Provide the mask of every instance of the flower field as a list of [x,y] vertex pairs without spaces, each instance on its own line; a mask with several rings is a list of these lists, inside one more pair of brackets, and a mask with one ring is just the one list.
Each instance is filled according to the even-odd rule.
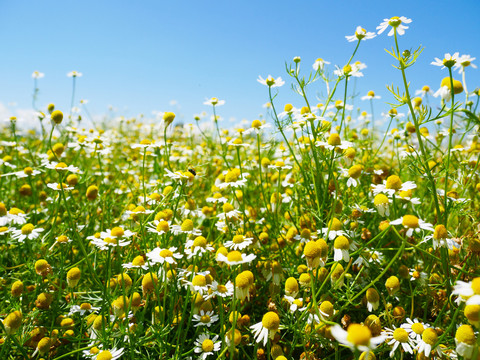
[[[477,267],[480,250],[480,189],[479,90],[467,91],[467,80],[476,58],[456,53],[433,59],[431,69],[439,74],[438,86],[414,89],[409,86],[408,70],[421,57],[422,49],[401,51],[401,37],[413,21],[405,17],[386,18],[373,33],[359,27],[347,40],[355,45],[350,58],[340,67],[318,58],[312,66],[295,57],[282,77],[259,76],[257,86],[264,86],[268,116],[224,129],[219,119],[225,101],[214,97],[204,102],[211,120],[208,127],[199,115],[189,124],[179,124],[172,112],[164,112],[158,121],[127,117],[90,126],[75,111],[58,109],[53,103],[37,113],[38,130],[18,128],[17,118],[9,118],[0,129],[0,359],[279,359],[480,359],[480,271]],[[364,41],[374,41],[375,36],[390,36],[392,61],[402,82],[389,88],[392,102],[380,126],[373,115],[379,98],[373,90],[361,97],[361,110],[354,109],[354,82],[367,66],[354,57]],[[286,80],[292,84],[292,103],[279,104],[275,95],[287,91]],[[35,95],[42,73],[34,71]],[[74,87],[82,73],[70,72]],[[326,96],[313,104],[317,92]]]

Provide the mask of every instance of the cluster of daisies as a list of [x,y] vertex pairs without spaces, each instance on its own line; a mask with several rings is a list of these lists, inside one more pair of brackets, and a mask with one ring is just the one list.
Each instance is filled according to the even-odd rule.
[[[156,113],[156,119],[112,118],[112,126],[87,128],[81,122],[80,108],[67,117],[51,103],[36,115],[41,127],[36,133],[17,128],[16,117],[4,122],[0,144],[0,255],[1,270],[0,357],[81,358],[97,360],[143,358],[206,359],[210,358],[309,359],[333,357],[362,359],[389,358],[477,358],[480,320],[480,279],[475,260],[480,251],[479,226],[476,218],[480,205],[478,90],[468,93],[465,74],[468,67],[476,68],[472,56],[453,53],[432,63],[450,70],[436,94],[426,84],[411,97],[395,96],[403,102],[381,115],[389,127],[379,127],[372,110],[379,97],[373,90],[361,97],[369,111],[355,111],[351,97],[334,92],[338,84],[363,77],[367,65],[358,60],[329,71],[329,62],[319,57],[312,66],[313,72],[303,79],[300,57],[295,57],[288,71],[297,92],[305,97],[305,105],[285,104],[281,110],[275,102],[275,94],[287,82],[280,77],[258,77],[258,82],[268,88],[267,116],[222,129],[220,108],[226,101],[212,97],[204,102],[212,116],[195,114],[194,123],[178,125],[173,112]],[[359,26],[346,40],[360,44],[386,31],[397,42],[412,21],[405,17],[395,17],[383,21],[373,33]],[[323,103],[309,104],[305,87],[324,82],[328,96]],[[417,57],[405,52],[394,56],[401,71]],[[44,74],[37,71],[33,73],[35,87]],[[454,79],[452,69],[462,74],[462,81]],[[83,74],[75,71],[68,74],[75,80]]]

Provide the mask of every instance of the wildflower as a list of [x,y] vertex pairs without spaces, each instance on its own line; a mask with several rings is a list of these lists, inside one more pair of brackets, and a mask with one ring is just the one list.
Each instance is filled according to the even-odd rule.
[[421,338],[423,333],[425,329],[429,327],[429,325],[424,323],[417,319],[411,320],[410,318],[406,318],[406,323],[401,324],[401,328],[405,329],[409,335],[409,337],[416,341],[417,342],[421,341]]
[[390,195],[388,196],[392,196],[398,191],[406,191],[417,188],[417,185],[412,181],[403,182],[397,175],[392,175],[385,179],[382,184],[376,185],[372,185],[374,196],[380,193],[384,193]]
[[380,297],[377,290],[373,288],[368,288],[370,289],[367,289],[365,297],[366,297],[367,305],[367,310],[371,312],[378,309]]
[[68,286],[72,288],[76,287],[80,279],[81,275],[81,270],[77,267],[73,267],[67,272],[67,276],[66,277]]
[[321,265],[321,250],[318,244],[314,241],[310,241],[305,245],[303,253],[307,261],[307,264],[310,270],[316,268]]
[[424,96],[429,95],[433,96],[433,93],[428,85],[426,85],[421,88],[423,89],[417,90],[416,89],[415,95],[420,95],[422,99]]
[[368,351],[372,350],[379,344],[384,341],[384,336],[372,337],[372,332],[367,326],[353,323],[348,326],[347,331],[343,330],[341,326],[337,324],[331,327],[331,333],[334,338],[341,343],[353,349],[357,349],[360,351]]
[[462,325],[457,328],[455,336],[456,351],[459,355],[467,359],[472,358],[475,348],[476,340],[475,334],[473,328],[469,325]]
[[400,283],[398,277],[394,276],[390,276],[387,280],[385,284],[385,286],[390,296],[393,296],[400,288]]
[[69,77],[74,77],[72,78],[81,77],[83,74],[82,73],[74,70],[74,71],[69,72],[67,75]]
[[457,60],[456,65],[455,63],[455,68],[458,69],[459,73],[461,73],[465,72],[465,68],[469,66],[476,69],[477,67],[476,65],[472,63],[476,58],[472,57],[469,55],[461,55]]
[[258,343],[262,343],[265,347],[268,339],[268,338],[273,339],[275,335],[278,331],[280,324],[280,320],[279,316],[274,312],[270,311],[263,315],[262,321],[250,327],[254,334],[255,341]]
[[237,275],[235,279],[235,292],[236,298],[242,300],[246,298],[250,299],[250,289],[254,287],[254,276],[252,272],[248,270],[246,270]]
[[352,42],[356,40],[366,40],[374,38],[376,35],[376,34],[372,32],[368,32],[363,28],[360,26],[359,25],[356,29],[355,34],[350,36],[346,36],[344,37],[348,40],[346,41]]
[[236,250],[242,250],[249,246],[253,243],[253,238],[248,238],[241,234],[238,234],[234,236],[232,240],[228,241],[225,242],[224,245],[226,248]]
[[450,53],[446,53],[443,60],[439,59],[440,58],[435,58],[435,61],[431,62],[431,65],[440,66],[443,68],[451,68],[456,65],[459,58],[459,53],[457,52],[452,55]]
[[168,233],[170,229],[170,223],[164,220],[155,220],[154,219],[153,224],[147,225],[147,230],[150,232],[155,233],[158,235],[162,235]]
[[350,259],[349,250],[351,247],[350,241],[344,236],[340,236],[335,239],[334,244],[334,261],[339,261],[343,259],[347,263]]
[[297,280],[293,277],[289,277],[285,282],[285,291],[286,295],[296,297],[299,291],[299,286]]
[[229,252],[226,256],[221,253],[220,252],[217,256],[217,261],[220,262],[224,262],[228,264],[229,265],[237,265],[245,263],[249,263],[253,261],[256,257],[256,255],[252,254],[248,254],[248,255],[235,250]]
[[284,295],[284,299],[287,301],[290,306],[289,307],[290,312],[293,313],[296,311],[298,311],[303,312],[306,308],[304,305],[303,299],[301,298],[296,299],[293,297],[286,295]]
[[457,302],[458,303],[462,301],[467,301],[467,304],[480,304],[480,277],[476,277],[470,282],[466,282],[459,280],[456,281],[452,294],[459,295]]
[[369,91],[368,91],[367,95],[366,95],[362,97],[361,96],[361,100],[365,100],[380,99],[381,97],[377,95],[375,95],[375,92],[371,90]]
[[400,17],[396,16],[389,19],[384,19],[384,21],[378,26],[377,27],[378,33],[376,34],[380,34],[386,30],[388,26],[391,26],[392,28],[388,34],[388,36],[390,36],[394,35],[395,31],[400,35],[404,35],[406,29],[409,27],[402,24],[407,24],[411,23],[412,20],[402,16]]
[[47,187],[55,191],[62,191],[62,187],[63,189],[63,191],[69,191],[74,189],[75,188],[68,185],[65,183],[60,184],[55,182],[56,183],[51,183],[47,184]]
[[387,218],[390,214],[389,209],[389,205],[390,199],[389,201],[388,197],[381,193],[380,193],[375,196],[375,197],[373,202],[379,214],[384,217],[387,216]]
[[225,100],[219,100],[218,98],[214,97],[210,98],[212,99],[206,99],[206,101],[202,104],[206,105],[219,106],[221,106],[225,104]]
[[197,315],[193,315],[193,320],[196,324],[195,323],[194,327],[202,326],[206,326],[209,327],[219,319],[219,315],[214,315],[214,311],[208,311],[200,310],[200,313]]
[[164,264],[164,262],[166,262],[170,264],[176,264],[176,260],[181,258],[184,256],[181,254],[176,252],[177,248],[175,247],[171,247],[167,249],[162,249],[157,247],[153,250],[147,253],[146,252],[146,256],[151,263],[158,264],[156,263]]
[[120,358],[123,354],[124,350],[123,348],[118,349],[114,348],[113,349],[100,351],[100,352],[91,359],[96,360],[116,360]]
[[257,134],[259,134],[261,130],[266,129],[271,127],[271,125],[265,122],[263,122],[257,119],[252,121],[251,128],[248,129],[244,131],[245,136],[246,135],[251,133],[254,132]]
[[348,148],[353,146],[354,145],[350,142],[344,140],[342,141],[338,133],[332,133],[327,140],[328,141],[318,141],[314,144],[318,147],[323,147],[329,150],[333,150],[337,148],[344,150]]
[[219,296],[223,298],[233,296],[234,292],[234,287],[233,282],[229,281],[224,285],[217,283],[219,282],[213,281],[210,288],[211,292],[208,296],[207,294],[207,299],[208,299],[215,296]]
[[21,312],[17,310],[18,311],[14,311],[8,315],[7,316],[2,322],[3,326],[5,329],[7,335],[11,335],[16,333],[22,324],[22,314]]
[[432,224],[426,222],[413,215],[406,215],[401,218],[391,221],[389,225],[403,225],[407,230],[406,234],[408,237],[412,236],[414,231],[418,233],[423,229],[429,231],[434,231]]
[[338,219],[334,217],[328,224],[328,227],[324,228],[322,228],[321,232],[324,236],[328,236],[329,241],[330,240],[334,240],[336,237],[341,236],[345,236],[346,234],[342,229],[341,231],[342,225],[342,223]]
[[32,74],[32,78],[37,79],[43,78],[45,74],[39,71],[35,70]]
[[323,70],[325,65],[326,64],[330,64],[330,62],[326,61],[325,60],[321,58],[317,58],[312,66],[315,71]]
[[417,349],[419,353],[423,353],[426,357],[429,357],[432,351],[436,352],[440,357],[441,353],[441,348],[437,345],[434,349],[433,346],[437,343],[438,337],[438,336],[436,332],[433,328],[427,328],[423,331],[421,340],[418,342]]
[[35,228],[34,224],[29,223],[24,225],[23,225],[21,229],[19,230],[13,230],[11,231],[12,235],[12,238],[17,240],[21,243],[23,243],[26,239],[33,240],[39,237],[44,230],[43,228]]
[[276,79],[274,79],[271,75],[267,75],[269,76],[265,79],[263,79],[260,75],[259,78],[257,80],[258,82],[271,88],[284,86],[283,85],[286,83],[281,79],[283,78],[279,77]]
[[409,336],[406,330],[400,327],[395,329],[395,327],[392,329],[386,328],[382,333],[383,336],[385,336],[385,340],[389,346],[393,346],[390,352],[390,357],[393,357],[395,352],[397,348],[401,345],[403,351],[408,353],[413,354],[413,350],[415,346],[412,339]]
[[196,347],[194,349],[194,353],[200,354],[199,359],[205,360],[209,355],[213,355],[213,353],[219,351],[221,347],[221,341],[217,341],[218,339],[218,335],[216,335],[212,338],[206,333],[204,333],[199,335],[195,342]]
[[63,120],[63,114],[60,110],[56,110],[51,113],[51,119],[53,123],[59,125]]

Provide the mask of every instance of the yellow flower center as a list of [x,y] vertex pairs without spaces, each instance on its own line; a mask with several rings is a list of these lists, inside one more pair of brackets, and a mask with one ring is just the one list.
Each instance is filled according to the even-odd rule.
[[201,275],[197,275],[193,278],[192,283],[192,285],[197,286],[206,286],[206,280],[205,276]]
[[244,236],[242,235],[235,235],[233,238],[233,243],[238,244],[239,244],[243,243],[244,239]]
[[226,293],[228,291],[225,285],[218,285],[217,288],[217,292],[222,293]]
[[278,315],[274,312],[268,312],[263,316],[262,321],[262,323],[263,327],[269,330],[274,331],[278,330],[280,324],[280,320]]
[[474,345],[476,341],[475,335],[473,330],[471,326],[469,325],[462,325],[457,329],[455,337],[457,341],[468,344],[469,345]]
[[110,351],[103,351],[97,355],[96,360],[111,360],[113,357]]
[[370,329],[366,326],[358,324],[352,324],[348,326],[347,331],[347,340],[351,343],[356,346],[367,346],[369,343],[372,336]]
[[400,18],[397,16],[390,18],[389,22],[388,22],[390,26],[391,26],[395,28],[399,26],[402,22]]
[[374,205],[377,206],[381,205],[388,204],[389,200],[388,201],[388,197],[383,194],[379,194],[375,196],[374,201]]
[[329,316],[333,315],[334,311],[334,308],[332,303],[328,301],[323,301],[320,306],[320,311],[321,311]]
[[351,167],[348,172],[348,175],[353,178],[356,179],[360,177],[362,170],[362,166],[360,165],[355,165]]
[[31,234],[34,229],[35,228],[33,224],[29,223],[22,226],[21,231],[23,235],[26,235]]
[[334,242],[334,247],[335,249],[348,250],[350,247],[350,243],[348,239],[344,236],[340,236],[336,238]]
[[158,224],[156,228],[156,229],[159,233],[160,231],[167,232],[169,231],[169,225],[167,221],[163,220],[161,220]]
[[205,352],[209,352],[213,351],[214,347],[214,345],[213,341],[209,339],[205,339],[202,343],[202,350]]
[[124,230],[120,227],[114,227],[111,231],[111,235],[117,237],[122,237],[124,234]]
[[435,344],[438,338],[438,336],[436,332],[431,328],[426,328],[422,335],[422,339],[426,344],[433,345]]
[[251,126],[253,128],[257,128],[257,129],[261,127],[262,126],[262,122],[259,120],[253,120]]
[[412,215],[405,215],[404,217],[403,215],[402,225],[403,225],[410,228],[418,228],[419,226],[419,220],[416,216]]
[[309,241],[305,246],[304,251],[304,255],[308,258],[312,258],[319,257],[321,253],[321,250],[318,245],[315,241]]
[[181,230],[184,231],[192,231],[194,227],[193,221],[189,219],[185,219],[187,220],[184,220],[181,226]]
[[242,261],[242,254],[238,251],[232,251],[228,253],[227,257],[228,261],[233,262]]
[[480,277],[479,277],[472,279],[472,283],[471,287],[475,294],[480,295]]
[[83,303],[80,305],[80,309],[83,310],[91,310],[91,304],[87,303]]
[[171,257],[173,256],[173,252],[168,249],[164,249],[160,251],[160,256],[164,258]]
[[403,343],[408,342],[409,337],[407,332],[405,329],[401,328],[398,328],[394,330],[393,337],[396,341]]
[[200,322],[201,321],[203,323],[208,324],[211,320],[210,316],[205,314],[206,315],[201,316]]
[[145,265],[145,261],[143,257],[144,256],[138,255],[140,256],[136,256],[132,262],[132,265],[137,266],[141,266]]
[[341,229],[342,223],[337,218],[334,218],[330,221],[329,225],[329,229],[333,231],[339,231]]
[[197,247],[206,248],[207,244],[205,237],[201,236],[200,236],[196,238],[195,239],[193,243],[193,248]]
[[240,173],[236,171],[236,169],[228,171],[228,172],[225,177],[225,182],[228,183],[236,182],[237,181],[240,174]]
[[379,301],[379,296],[378,291],[373,288],[369,288],[366,292],[366,297],[367,301],[371,303],[375,303]]
[[336,133],[331,133],[329,137],[327,143],[332,146],[337,146],[341,145],[341,141],[340,136]]
[[225,204],[224,202],[223,209],[224,213],[228,213],[234,210],[234,208],[230,203],[226,202]]
[[480,305],[466,305],[464,310],[464,314],[467,319],[472,322],[476,322],[480,320]]
[[396,175],[392,175],[387,178],[386,187],[388,189],[398,190],[401,188],[402,184],[402,182],[400,178]]

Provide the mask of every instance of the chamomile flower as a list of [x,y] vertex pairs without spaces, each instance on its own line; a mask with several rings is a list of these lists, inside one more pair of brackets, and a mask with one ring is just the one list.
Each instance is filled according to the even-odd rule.
[[262,343],[265,347],[269,338],[273,340],[275,335],[278,331],[280,326],[280,319],[277,313],[270,311],[263,315],[262,321],[250,327],[250,328],[254,334],[254,338],[257,343]]
[[201,236],[198,236],[194,239],[189,239],[185,245],[184,253],[186,254],[188,259],[189,259],[195,256],[214,251],[214,248],[207,241],[205,237]]
[[67,74],[68,77],[74,77],[72,78],[81,77],[83,74],[82,73],[74,70],[75,71],[72,71],[68,73]]
[[431,62],[431,65],[440,66],[442,69],[447,68],[452,68],[457,62],[459,58],[459,53],[457,52],[452,55],[450,53],[446,53],[443,60],[439,59],[436,56],[435,61]]
[[458,69],[459,73],[463,73],[468,66],[470,66],[475,69],[478,67],[476,65],[472,63],[476,58],[472,57],[469,55],[461,55],[457,60],[456,65],[455,63],[455,68]]
[[333,150],[337,148],[344,150],[348,148],[353,146],[353,143],[349,142],[350,141],[341,140],[340,136],[336,133],[331,133],[328,138],[327,141],[318,141],[314,144],[318,147],[323,147],[329,150]]
[[352,349],[356,349],[360,351],[368,351],[373,350],[376,346],[384,341],[385,337],[383,336],[379,336],[373,337],[370,329],[366,326],[359,324],[352,323],[348,327],[346,332],[341,326],[337,324],[331,327],[331,333],[334,338],[339,342],[351,348]]
[[147,231],[161,235],[168,233],[170,229],[170,225],[168,221],[164,220],[154,220],[152,224],[147,225]]
[[257,80],[258,82],[271,88],[280,87],[284,85],[285,84],[285,80],[284,82],[281,77],[279,77],[276,79],[274,79],[271,75],[267,75],[269,76],[265,79],[263,79],[260,75],[259,78]]
[[32,74],[32,78],[37,79],[43,78],[45,74],[39,71],[35,70]]
[[221,253],[218,253],[216,259],[219,262],[223,262],[231,266],[245,263],[249,263],[253,261],[256,257],[256,255],[252,254],[248,254],[248,255],[240,252],[236,250],[234,250],[229,252],[226,256]]
[[374,38],[376,35],[376,34],[372,32],[368,32],[363,28],[361,26],[357,26],[356,30],[354,35],[349,36],[345,36],[348,42],[353,42],[357,40],[366,40]]
[[206,105],[217,106],[221,106],[225,104],[225,100],[219,100],[218,98],[214,97],[211,98],[206,100],[203,104]]
[[206,297],[207,300],[213,297],[218,296],[224,298],[230,297],[233,296],[234,292],[234,286],[232,282],[230,281],[223,285],[215,281],[213,281],[210,288],[210,292]]
[[350,256],[349,251],[351,247],[351,244],[349,240],[344,236],[340,236],[335,239],[334,244],[334,261],[339,261],[343,259],[343,261],[347,262],[350,260]]
[[286,295],[284,295],[284,299],[288,302],[289,306],[289,310],[292,314],[293,313],[297,311],[302,312],[308,308],[305,306],[304,305],[303,298],[296,298]]
[[466,282],[459,280],[456,281],[452,294],[454,295],[458,295],[457,303],[464,301],[467,301],[467,304],[471,305],[476,304],[480,304],[480,277],[475,277],[471,282]]
[[388,32],[388,36],[393,36],[395,32],[395,31],[400,35],[404,35],[406,29],[408,29],[408,27],[403,24],[408,24],[412,22],[412,20],[402,16],[400,17],[396,16],[389,19],[384,19],[384,20],[376,29],[378,30],[377,34],[381,34],[382,33],[390,26],[392,27],[389,33]]
[[374,94],[376,93],[372,90],[368,91],[367,95],[366,95],[362,97],[361,96],[361,100],[367,100],[380,99],[381,97],[377,95]]
[[325,65],[326,64],[330,64],[330,62],[326,61],[325,60],[321,58],[317,58],[312,66],[315,71],[323,70]]
[[416,96],[420,96],[423,98],[428,95],[433,96],[434,93],[433,92],[430,87],[431,86],[425,85],[419,90],[416,90],[415,93]]
[[105,239],[106,238],[115,238],[113,239],[120,238],[129,238],[136,234],[130,230],[126,230],[121,227],[115,227],[111,229],[107,229],[107,230],[100,233],[100,237]]
[[401,349],[405,352],[407,352],[413,355],[413,351],[415,347],[413,340],[409,336],[407,332],[404,328],[399,327],[397,328],[393,327],[393,329],[385,328],[382,334],[385,338],[386,343],[392,347],[389,355],[392,357],[394,356],[396,350],[401,346]]
[[123,354],[124,350],[123,348],[118,349],[114,348],[113,349],[107,350],[103,350],[99,351],[96,355],[92,357],[92,360],[116,360],[120,358]]
[[146,254],[147,259],[151,262],[155,264],[159,263],[162,264],[167,263],[172,264],[176,264],[177,260],[182,258],[184,256],[181,254],[176,252],[177,248],[175,247],[171,247],[167,249],[162,249],[157,247],[153,250],[147,253]]
[[225,247],[229,249],[238,250],[242,250],[249,246],[253,243],[253,238],[248,238],[241,234],[238,234],[233,236],[232,240],[226,241],[224,244]]
[[438,339],[438,335],[436,331],[432,328],[426,328],[423,332],[420,340],[418,341],[417,348],[418,353],[423,353],[425,357],[429,357],[432,352],[436,352],[439,357],[443,354],[439,345],[435,345]]
[[200,313],[198,314],[193,315],[193,320],[195,324],[194,327],[204,326],[209,327],[219,319],[219,315],[214,315],[214,311],[208,311],[200,310]]
[[409,337],[417,342],[421,341],[422,335],[425,329],[431,326],[429,325],[424,323],[417,319],[413,319],[407,318],[405,323],[401,324],[401,328],[405,329],[409,335]]
[[466,359],[472,358],[474,353],[476,341],[476,337],[473,328],[469,325],[462,325],[457,328],[455,336],[456,351],[458,354]]
[[60,184],[55,182],[53,183],[49,183],[48,182],[47,187],[55,191],[62,191],[62,187],[63,189],[63,191],[69,191],[74,189],[74,187],[70,186],[65,183]]
[[11,233],[12,238],[17,240],[18,242],[23,243],[26,239],[33,240],[39,237],[44,230],[43,228],[36,228],[33,224],[29,223],[24,225],[23,225],[21,229],[17,230],[12,230]]
[[132,262],[122,264],[122,267],[127,269],[131,269],[140,268],[144,270],[148,270],[149,268],[148,264],[145,262],[145,258],[141,255],[139,255],[135,257]]
[[198,359],[205,360],[209,355],[213,355],[215,351],[216,352],[220,350],[221,346],[221,341],[217,341],[219,336],[217,335],[210,339],[210,334],[204,333],[199,335],[195,341],[194,346],[195,344],[194,352],[199,355]]
[[390,222],[390,225],[402,225],[407,230],[406,234],[408,237],[412,236],[414,231],[418,233],[422,230],[430,231],[433,232],[434,230],[432,224],[426,222],[413,215],[405,215],[401,218],[397,219]]

